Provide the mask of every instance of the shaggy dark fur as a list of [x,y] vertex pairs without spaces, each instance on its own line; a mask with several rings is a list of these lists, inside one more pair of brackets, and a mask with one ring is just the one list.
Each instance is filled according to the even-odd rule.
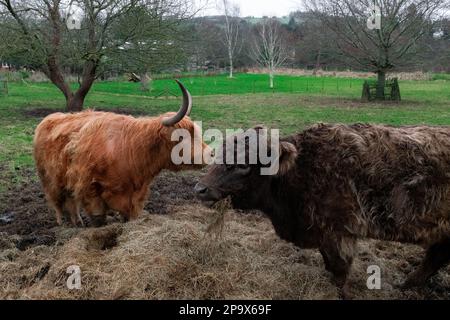
[[423,284],[450,260],[450,127],[408,127],[398,128],[358,124],[352,126],[319,124],[299,134],[281,140],[280,173],[276,176],[260,176],[260,166],[214,165],[196,187],[199,198],[205,201],[216,201],[231,195],[235,207],[245,209],[260,209],[269,216],[278,235],[302,248],[320,248],[327,269],[333,273],[337,283],[345,295],[346,280],[355,254],[355,246],[358,238],[370,238],[418,244],[427,248],[427,254],[420,268],[410,276],[404,286],[410,287]]

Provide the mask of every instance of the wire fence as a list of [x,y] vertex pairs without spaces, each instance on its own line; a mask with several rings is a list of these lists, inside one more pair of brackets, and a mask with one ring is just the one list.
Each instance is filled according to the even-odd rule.
[[[173,79],[180,78],[193,96],[255,94],[294,94],[340,96],[345,97],[360,97],[365,79],[322,77],[300,77],[280,76],[275,77],[274,86],[269,87],[269,76],[242,74],[232,79],[221,75],[217,76],[211,75],[207,76],[187,75],[184,74],[179,77],[170,76],[165,76],[151,81],[148,90],[143,90],[142,83],[135,83],[127,81],[97,81],[89,94],[107,94],[129,96],[145,96],[151,98],[163,98],[168,99],[172,97],[180,97],[182,93]],[[34,82],[22,81],[20,82],[10,82],[10,89],[16,86],[29,86],[38,89],[40,88],[49,92],[53,90],[57,92],[57,88],[49,82]],[[6,90],[4,92],[8,93],[7,82],[4,81]],[[73,89],[76,90],[78,84],[72,84]],[[2,88],[2,83],[0,80],[0,91]]]
[[[268,81],[260,80],[232,81],[218,81],[202,78],[197,80],[183,79],[185,84],[194,96],[217,95],[254,94],[280,94],[284,93],[299,94],[318,94],[340,96],[338,95],[349,96],[361,95],[364,82],[362,79],[322,78],[317,78],[313,79],[305,78],[281,79],[275,82],[274,86],[270,87]],[[176,86],[169,82],[161,84],[155,83],[148,92],[136,92],[137,88],[133,91],[138,94],[142,94],[160,98],[179,97],[181,94]]]

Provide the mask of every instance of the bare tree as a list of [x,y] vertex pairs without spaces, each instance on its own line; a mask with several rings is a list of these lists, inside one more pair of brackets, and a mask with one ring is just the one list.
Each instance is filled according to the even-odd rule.
[[[335,41],[343,58],[350,59],[355,63],[365,69],[376,72],[378,76],[377,89],[377,99],[385,99],[385,85],[387,72],[399,68],[403,68],[416,64],[418,59],[419,42],[426,33],[430,31],[430,27],[436,16],[449,0],[304,0],[307,8],[318,18],[323,22],[330,31],[329,38]],[[369,17],[369,10],[375,6],[379,12],[381,24],[372,30],[368,28],[367,22]]]
[[239,49],[240,41],[240,9],[238,5],[232,3],[228,0],[222,0],[221,4],[223,8],[225,18],[224,41],[228,51],[229,66],[230,68],[229,73],[229,77],[233,79],[234,63],[234,59],[235,55]]
[[[122,33],[112,32],[135,8],[153,8],[152,12],[160,17],[176,18],[189,10],[189,0],[49,0],[0,0],[0,14],[5,20],[10,31],[10,41],[3,42],[0,46],[7,47],[7,51],[28,52],[35,68],[42,70],[55,86],[59,88],[66,98],[66,110],[71,111],[78,111],[82,109],[86,97],[96,79],[101,76],[105,65],[111,61],[108,57],[128,46],[143,30],[141,26],[145,24],[131,16],[128,21],[129,27]],[[66,23],[66,14],[68,5],[76,7],[81,11],[81,23],[79,30],[69,30]],[[79,66],[79,85],[77,89],[73,89],[67,78],[65,70],[69,63]]]
[[274,78],[276,70],[279,67],[289,58],[289,53],[290,51],[281,26],[280,22],[274,18],[265,18],[260,24],[255,27],[255,31],[251,53],[253,60],[261,66],[268,69],[270,81],[269,84],[271,89],[274,88]]
[[[174,9],[152,6],[134,8],[128,15],[121,18],[114,29],[117,38],[121,39],[130,33],[134,36],[128,39],[127,44],[109,55],[109,56],[114,63],[120,64],[125,71],[139,74],[142,91],[148,91],[151,87],[151,73],[156,73],[165,70],[179,68],[185,65],[186,58],[185,42],[189,42],[189,31],[184,22],[189,21],[194,13],[191,9],[187,7],[182,11],[178,8],[178,16],[169,16],[173,11],[165,13],[165,9],[170,10]],[[136,21],[140,23],[136,27]]]

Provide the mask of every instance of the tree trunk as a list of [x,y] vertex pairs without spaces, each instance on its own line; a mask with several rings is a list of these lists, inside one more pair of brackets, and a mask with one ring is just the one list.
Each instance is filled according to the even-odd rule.
[[152,80],[150,76],[149,76],[147,72],[143,73],[142,72],[140,79],[141,77],[141,91],[146,92],[152,91],[151,90],[151,84]]
[[95,76],[97,67],[97,63],[93,61],[87,61],[84,67],[81,84],[79,89],[75,92],[72,91],[63,74],[55,58],[51,57],[48,62],[46,68],[43,69],[44,72],[55,86],[64,94],[66,101],[66,112],[78,112],[82,111],[84,103],[85,98],[90,90],[96,78]]
[[319,47],[316,58],[316,63],[314,73],[318,73],[316,72],[320,69],[321,63],[321,50]]
[[274,87],[274,73],[275,72],[271,71],[269,76],[270,78],[270,89],[273,89]]
[[86,62],[84,66],[81,85],[79,89],[72,95],[70,99],[67,98],[66,111],[71,112],[77,112],[82,111],[85,99],[91,88],[96,78],[96,73],[98,62],[90,60]]
[[386,76],[386,72],[383,70],[379,70],[377,74],[378,74],[377,86],[376,95],[376,99],[379,100],[385,100],[385,90]]
[[231,52],[229,52],[230,69],[230,71],[229,78],[233,78],[233,57]]
[[69,99],[66,99],[66,111],[69,112],[79,112],[83,110],[83,108],[85,96],[83,97],[80,95],[75,94],[74,96],[73,93]]

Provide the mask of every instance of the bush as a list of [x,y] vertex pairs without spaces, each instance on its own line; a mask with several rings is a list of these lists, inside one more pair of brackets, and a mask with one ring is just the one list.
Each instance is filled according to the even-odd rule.
[[26,80],[30,78],[30,73],[28,71],[22,70],[20,72],[19,70],[20,77],[21,75],[22,80]]
[[436,74],[433,74],[432,79],[433,80],[443,80],[450,81],[450,74],[448,73],[440,73]]

